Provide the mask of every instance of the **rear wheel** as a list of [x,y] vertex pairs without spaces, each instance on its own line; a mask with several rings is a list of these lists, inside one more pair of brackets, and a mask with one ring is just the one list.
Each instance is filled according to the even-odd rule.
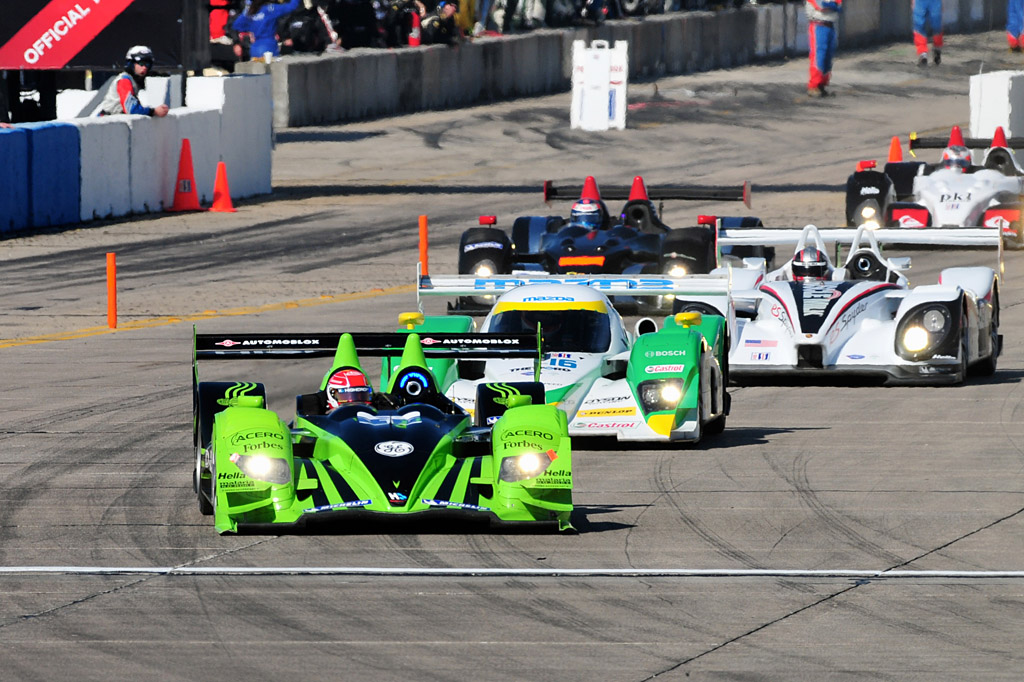
[[999,305],[998,296],[993,296],[993,308],[988,331],[990,347],[990,354],[975,366],[974,371],[981,376],[990,376],[994,374],[997,368],[998,357],[1001,351],[1001,341],[999,333]]

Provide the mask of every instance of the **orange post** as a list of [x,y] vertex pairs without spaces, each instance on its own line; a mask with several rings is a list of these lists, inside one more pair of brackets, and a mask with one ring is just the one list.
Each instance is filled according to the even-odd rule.
[[419,215],[419,258],[421,265],[421,274],[425,276],[429,275],[428,247],[429,243],[428,234],[428,215]]
[[109,328],[113,329],[117,329],[117,312],[116,289],[116,254],[112,252],[107,252],[106,257],[107,291],[108,297],[107,315]]

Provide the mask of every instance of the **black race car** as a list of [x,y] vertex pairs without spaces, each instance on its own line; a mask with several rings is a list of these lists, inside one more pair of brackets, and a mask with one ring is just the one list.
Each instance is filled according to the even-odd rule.
[[[465,230],[460,241],[459,273],[484,276],[522,271],[533,271],[558,274],[670,274],[675,277],[685,274],[707,274],[718,265],[714,218],[692,227],[672,228],[663,223],[653,200],[669,199],[743,201],[749,207],[749,183],[739,188],[667,186],[648,193],[641,176],[634,178],[632,187],[619,186],[607,188],[602,196],[607,199],[627,199],[617,217],[609,215],[593,176],[586,178],[583,187],[557,187],[550,180],[544,183],[544,201],[571,196],[580,196],[569,219],[558,216],[523,216],[515,219],[510,236],[496,225],[495,216],[481,216],[481,226]],[[762,225],[756,217],[718,218],[734,226],[752,227]],[[591,220],[576,219],[577,207],[594,212]]]

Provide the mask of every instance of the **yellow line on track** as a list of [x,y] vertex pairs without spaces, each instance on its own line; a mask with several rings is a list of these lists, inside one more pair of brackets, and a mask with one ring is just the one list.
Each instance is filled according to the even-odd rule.
[[346,294],[326,295],[315,298],[222,310],[210,310],[183,316],[166,316],[133,321],[125,323],[114,329],[107,327],[93,327],[46,335],[8,339],[0,339],[0,349],[96,336],[130,330],[165,326],[173,324],[225,317],[242,316],[289,309],[293,309],[406,293],[415,292],[415,285],[400,286]]

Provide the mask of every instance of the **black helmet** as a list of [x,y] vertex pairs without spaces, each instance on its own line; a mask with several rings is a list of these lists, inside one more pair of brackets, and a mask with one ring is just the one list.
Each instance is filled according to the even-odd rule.
[[798,252],[793,258],[791,267],[794,279],[798,281],[806,279],[825,279],[829,276],[830,266],[827,256],[817,248],[808,246]]
[[152,68],[154,61],[154,56],[152,51],[149,47],[141,45],[137,45],[129,49],[126,55],[126,61],[125,68],[130,69],[135,64],[140,64]]

